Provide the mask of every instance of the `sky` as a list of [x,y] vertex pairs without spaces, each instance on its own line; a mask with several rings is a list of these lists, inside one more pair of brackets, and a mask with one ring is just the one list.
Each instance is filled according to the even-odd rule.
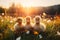
[[60,0],[0,0],[0,6],[8,8],[12,3],[19,4],[20,4],[24,7],[29,7],[34,6],[32,7],[39,6],[48,6],[60,4]]

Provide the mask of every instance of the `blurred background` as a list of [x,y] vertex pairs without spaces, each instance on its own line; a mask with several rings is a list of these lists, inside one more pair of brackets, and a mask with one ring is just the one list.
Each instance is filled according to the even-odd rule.
[[[12,35],[14,35],[14,25],[16,23],[16,20],[18,17],[22,17],[23,19],[24,20],[25,17],[27,16],[31,16],[32,19],[32,23],[34,23],[34,21],[33,20],[35,16],[39,15],[41,17],[41,20],[40,19],[41,23],[43,23],[46,26],[46,31],[45,34],[44,34],[46,38],[45,38],[46,40],[59,40],[60,39],[60,0],[0,0],[0,38],[1,40],[8,40],[10,38],[10,40],[12,40],[12,38],[10,38],[11,36],[13,37]],[[25,21],[22,22],[25,23]],[[11,36],[8,35],[11,34]],[[8,36],[6,36],[7,34]],[[6,27],[8,27],[6,28]],[[9,30],[11,30],[9,31]],[[7,33],[6,32],[7,31]],[[8,30],[8,31],[7,30]]]

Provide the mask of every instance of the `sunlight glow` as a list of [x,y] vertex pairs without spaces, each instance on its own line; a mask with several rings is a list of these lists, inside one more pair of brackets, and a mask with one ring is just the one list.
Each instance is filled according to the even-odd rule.
[[19,4],[20,4],[24,7],[31,7],[34,6],[32,7],[41,6],[49,6],[57,4],[60,4],[60,0],[54,0],[56,1],[52,0],[0,0],[0,6],[8,8],[10,7],[12,3]]
[[24,0],[26,1],[22,1],[21,3],[23,7],[32,7],[34,4],[33,0]]

